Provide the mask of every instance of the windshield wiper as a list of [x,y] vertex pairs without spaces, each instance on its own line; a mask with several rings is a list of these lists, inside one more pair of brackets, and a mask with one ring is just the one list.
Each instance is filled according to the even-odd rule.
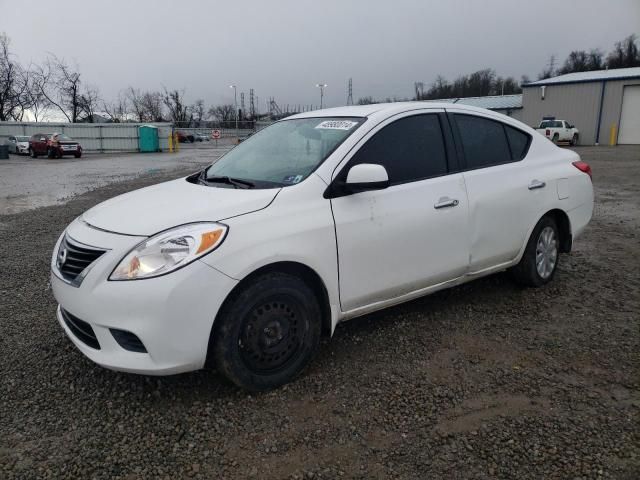
[[245,180],[231,177],[227,176],[217,176],[207,177],[203,170],[203,174],[201,174],[200,180],[206,183],[223,183],[234,186],[235,188],[239,188],[246,189],[255,187],[255,183]]

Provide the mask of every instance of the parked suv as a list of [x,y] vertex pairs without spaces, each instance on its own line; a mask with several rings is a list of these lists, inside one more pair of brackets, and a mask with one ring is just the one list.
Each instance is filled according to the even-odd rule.
[[64,134],[60,133],[47,134],[37,133],[32,136],[29,141],[29,153],[32,158],[35,158],[39,155],[45,155],[49,158],[60,158],[65,155],[74,155],[76,159],[82,156],[82,148],[80,144]]

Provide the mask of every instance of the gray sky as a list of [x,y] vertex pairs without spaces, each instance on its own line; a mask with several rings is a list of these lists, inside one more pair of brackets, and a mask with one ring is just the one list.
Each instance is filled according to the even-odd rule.
[[450,79],[458,75],[489,67],[501,75],[536,77],[554,53],[561,62],[572,49],[600,48],[608,52],[616,41],[632,33],[640,33],[640,0],[446,0],[435,1],[404,0],[378,1],[334,0],[208,1],[110,0],[106,1],[70,0],[42,1],[20,0],[0,0],[0,31],[5,31],[12,40],[12,49],[23,63],[41,61],[48,51],[79,65],[84,81],[99,87],[103,98],[110,99],[129,85],[144,89],[184,88],[189,102],[201,97],[208,103],[233,103],[233,93],[228,84],[237,83],[239,92],[254,88],[263,110],[267,97],[273,96],[279,104],[319,104],[319,91],[314,85],[321,81],[329,85],[324,93],[326,106],[345,104],[347,78],[353,77],[354,99],[370,95],[376,98],[412,96],[414,81],[432,82],[439,73]]

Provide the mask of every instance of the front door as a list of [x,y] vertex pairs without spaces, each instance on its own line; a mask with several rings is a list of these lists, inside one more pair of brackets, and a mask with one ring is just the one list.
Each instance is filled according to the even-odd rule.
[[387,300],[464,275],[468,266],[468,205],[464,179],[461,173],[449,173],[448,151],[442,126],[446,119],[435,113],[412,113],[386,122],[369,133],[363,140],[362,145],[335,177],[344,178],[350,166],[361,163],[374,163],[383,165],[387,170],[391,184],[387,189],[363,192],[331,199],[337,237],[341,308],[346,311]]

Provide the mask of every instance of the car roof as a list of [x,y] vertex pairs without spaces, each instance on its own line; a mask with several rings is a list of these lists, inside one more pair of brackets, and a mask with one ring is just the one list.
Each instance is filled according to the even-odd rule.
[[420,109],[449,109],[462,110],[479,113],[484,113],[491,112],[490,110],[457,103],[455,104],[445,102],[429,101],[412,101],[408,102],[402,102],[384,103],[364,105],[357,105],[329,108],[301,113],[285,118],[290,119],[321,117],[367,117],[376,114],[387,114],[391,115],[405,111]]

